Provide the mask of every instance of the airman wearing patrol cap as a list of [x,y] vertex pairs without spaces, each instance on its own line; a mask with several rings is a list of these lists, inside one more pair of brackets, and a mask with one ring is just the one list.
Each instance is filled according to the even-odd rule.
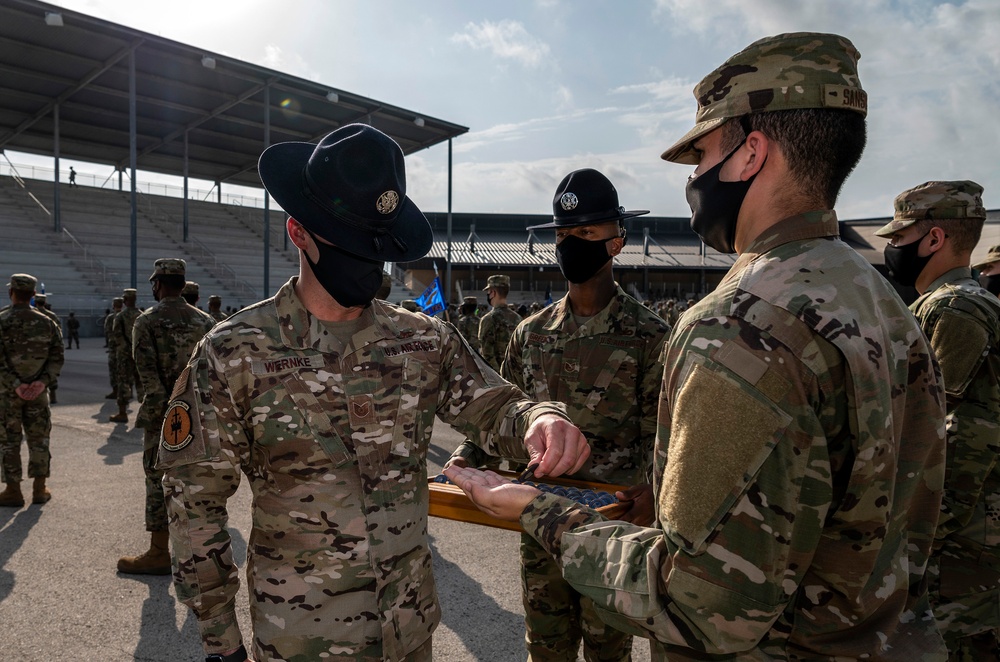
[[460,311],[460,315],[456,325],[462,335],[475,350],[480,351],[479,334],[479,327],[480,319],[477,315],[478,302],[475,296],[465,296]]
[[200,289],[198,283],[194,281],[186,281],[180,296],[191,306],[196,306],[200,298]]
[[135,388],[137,400],[142,402],[142,386],[136,372],[135,363],[132,351],[133,329],[135,321],[141,313],[137,308],[137,291],[133,288],[124,288],[122,296],[124,309],[114,317],[112,332],[116,354],[116,367],[115,390],[119,412],[109,417],[109,421],[117,423],[128,423],[127,407],[132,397],[133,385]]
[[38,504],[46,503],[52,496],[46,485],[46,479],[50,474],[50,460],[49,439],[51,424],[48,390],[55,382],[63,365],[64,352],[60,330],[52,320],[29,305],[38,281],[30,274],[18,273],[9,277],[8,288],[11,305],[0,313],[0,419],[4,428],[0,436],[0,472],[6,487],[0,495],[0,506],[17,507],[25,505],[20,485],[23,476],[21,454],[22,429],[28,445],[28,477],[33,479],[32,502]]
[[411,312],[420,312],[421,310],[419,305],[416,300],[410,299],[405,299],[400,302],[400,307]]
[[507,305],[507,298],[510,288],[510,278],[506,275],[496,274],[488,277],[487,284],[484,288],[491,310],[481,318],[478,334],[482,357],[499,373],[511,335],[521,320],[520,316]]
[[163,472],[156,468],[157,450],[169,396],[177,379],[184,368],[195,346],[216,322],[210,316],[184,301],[181,293],[194,283],[185,280],[186,262],[179,258],[160,258],[155,261],[150,281],[153,294],[158,303],[140,315],[134,323],[132,351],[138,376],[143,387],[143,395],[135,426],[144,429],[143,467],[146,487],[145,512],[146,530],[150,532],[150,548],[140,555],[122,557],[118,562],[119,572],[134,574],[170,574],[170,561],[168,550],[168,524],[161,481]]
[[[586,508],[519,484],[474,491],[496,516],[515,519],[558,562],[563,577],[602,608],[602,617],[651,637],[653,659],[704,659],[706,654],[745,659],[873,659],[927,662],[945,660],[947,651],[930,614],[925,571],[931,553],[945,472],[944,394],[930,344],[889,283],[841,239],[834,206],[843,182],[861,157],[866,138],[867,97],[858,79],[858,50],[842,35],[797,33],[763,38],[730,58],[696,85],[696,126],[663,153],[663,159],[697,166],[686,187],[693,227],[709,247],[740,256],[719,287],[684,312],[665,347],[654,473],[656,516],[653,529],[607,521]],[[469,468],[447,473],[460,486],[480,480]]]
[[989,246],[988,252],[984,259],[977,263],[972,265],[972,269],[978,270],[982,286],[996,296],[1000,295],[1000,245]]
[[894,200],[894,219],[875,234],[892,239],[885,249],[886,263],[895,279],[914,285],[921,296],[910,306],[938,357],[947,396],[947,423],[948,470],[945,475],[943,505],[935,536],[934,553],[928,567],[932,604],[952,659],[993,659],[1000,648],[1000,574],[996,560],[1000,558],[1000,544],[989,528],[983,529],[984,511],[1000,501],[1000,472],[999,467],[1000,431],[1000,301],[972,278],[971,254],[979,240],[986,216],[981,185],[967,181],[930,181],[902,192]]
[[[60,318],[51,308],[47,303],[47,295],[45,294],[36,292],[34,296],[34,308],[53,321],[59,331],[60,341],[64,337],[62,331],[62,323]],[[54,379],[49,387],[49,405],[57,404],[58,379]]]
[[221,297],[218,295],[210,295],[208,301],[208,314],[217,322],[223,321],[228,317],[221,311]]
[[104,397],[107,399],[117,400],[117,371],[118,351],[117,336],[114,335],[113,328],[115,318],[121,311],[123,307],[123,301],[122,297],[113,297],[111,312],[104,319],[104,329],[108,358],[108,373],[112,391]]

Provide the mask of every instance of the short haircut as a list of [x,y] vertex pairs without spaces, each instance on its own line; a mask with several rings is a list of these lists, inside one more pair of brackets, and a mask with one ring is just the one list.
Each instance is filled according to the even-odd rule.
[[155,276],[155,279],[166,289],[179,291],[183,289],[186,283],[185,276],[176,274],[163,274]]
[[[809,108],[756,113],[746,116],[751,130],[761,131],[770,140],[776,143],[785,157],[790,171],[799,184],[801,193],[828,208],[833,207],[844,183],[859,161],[866,143],[866,119],[860,113],[841,110]],[[740,121],[730,120],[723,125],[722,153],[730,153],[747,138]]]
[[501,296],[506,297],[508,294],[510,289],[509,285],[499,284],[497,285],[490,286],[490,288],[496,290]]
[[985,219],[925,219],[917,221],[914,225],[919,235],[923,236],[934,227],[938,227],[942,229],[951,241],[954,252],[959,254],[971,252],[979,242],[984,225]]

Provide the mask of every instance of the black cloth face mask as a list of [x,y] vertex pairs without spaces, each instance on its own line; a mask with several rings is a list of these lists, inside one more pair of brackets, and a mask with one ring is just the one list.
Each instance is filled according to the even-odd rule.
[[610,239],[594,240],[586,240],[574,235],[568,235],[556,245],[556,254],[558,266],[566,279],[570,282],[576,284],[584,283],[593,277],[612,257],[605,246]]
[[370,260],[352,255],[335,246],[319,242],[314,234],[310,233],[319,251],[319,260],[315,263],[306,252],[307,261],[317,280],[332,297],[343,307],[365,306],[372,301],[382,284],[383,261]]
[[887,244],[884,249],[884,261],[890,275],[898,284],[911,287],[915,285],[917,279],[934,253],[922,258],[918,254],[920,244],[930,231],[916,240],[901,246],[895,246],[891,244]]
[[745,144],[745,140],[721,161],[710,169],[695,177],[689,178],[686,187],[686,197],[692,212],[690,226],[706,245],[724,254],[735,253],[735,238],[738,215],[746,195],[759,171],[745,181],[724,182],[719,179],[721,169],[730,158]]
[[1000,273],[987,276],[980,276],[980,285],[996,296],[1000,296]]

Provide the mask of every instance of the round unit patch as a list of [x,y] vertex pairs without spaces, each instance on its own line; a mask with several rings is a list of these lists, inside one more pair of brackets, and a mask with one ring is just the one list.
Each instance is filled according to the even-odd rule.
[[165,416],[161,432],[161,446],[164,450],[175,452],[184,448],[193,440],[192,429],[192,422],[188,404],[181,401],[172,405],[168,410]]

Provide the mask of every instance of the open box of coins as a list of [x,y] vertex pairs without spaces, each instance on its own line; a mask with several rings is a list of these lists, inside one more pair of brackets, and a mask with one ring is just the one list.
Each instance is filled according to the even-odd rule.
[[[522,531],[519,523],[499,520],[479,510],[458,486],[453,484],[442,474],[428,479],[429,489],[429,515],[449,519],[516,531]],[[628,486],[583,481],[566,478],[545,476],[543,480],[532,480],[523,482],[544,491],[566,497],[596,510],[609,519],[617,519],[629,508],[616,500],[615,492],[625,490]],[[501,471],[500,475],[518,483],[517,474]]]

